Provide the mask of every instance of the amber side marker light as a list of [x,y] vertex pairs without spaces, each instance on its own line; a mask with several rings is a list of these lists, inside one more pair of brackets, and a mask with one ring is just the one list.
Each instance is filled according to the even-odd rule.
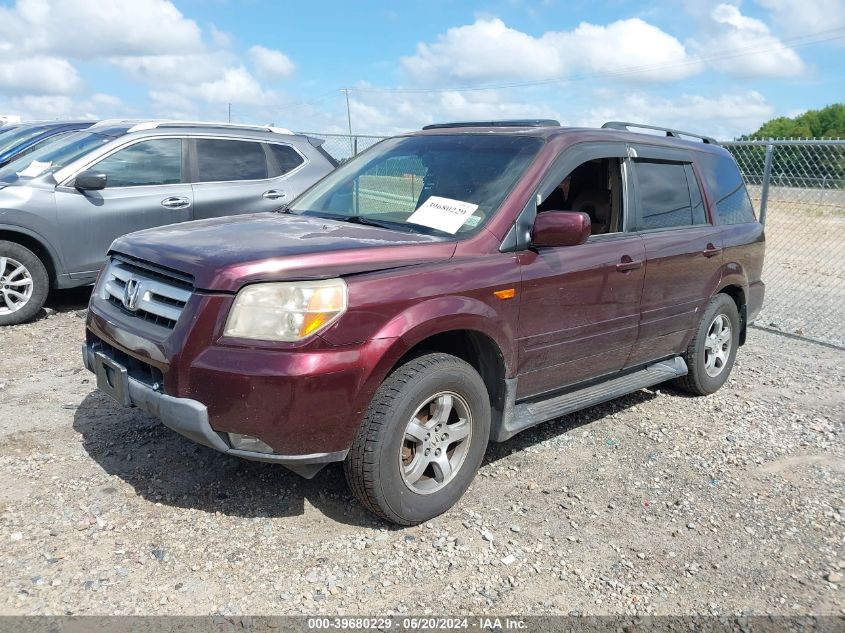
[[515,295],[515,288],[507,288],[509,289],[498,290],[493,293],[496,297],[502,300],[512,299]]

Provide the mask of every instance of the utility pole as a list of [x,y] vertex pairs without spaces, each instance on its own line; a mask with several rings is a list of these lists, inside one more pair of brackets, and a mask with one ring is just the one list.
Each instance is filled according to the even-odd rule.
[[228,122],[231,123],[231,103],[228,103]]
[[344,88],[340,90],[345,93],[346,97],[347,114],[348,124],[348,129],[350,137],[352,136],[351,111],[350,108],[349,95],[352,90],[348,88]]

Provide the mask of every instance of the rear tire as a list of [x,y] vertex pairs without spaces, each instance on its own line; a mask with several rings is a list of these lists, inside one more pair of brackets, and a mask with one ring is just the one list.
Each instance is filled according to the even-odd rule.
[[369,407],[344,464],[344,470],[349,487],[366,508],[382,518],[400,525],[415,525],[439,515],[451,508],[469,487],[483,459],[490,433],[490,401],[484,382],[472,366],[460,359],[443,353],[431,353],[416,357],[399,366],[380,386]]
[[709,395],[718,390],[728,379],[734,363],[739,341],[740,327],[739,313],[733,299],[724,294],[718,294],[711,299],[692,340],[683,356],[689,370],[689,374],[673,381],[674,385],[694,395]]
[[0,240],[0,326],[19,324],[31,320],[45,304],[49,290],[49,277],[45,267],[37,255],[22,245],[12,242]]

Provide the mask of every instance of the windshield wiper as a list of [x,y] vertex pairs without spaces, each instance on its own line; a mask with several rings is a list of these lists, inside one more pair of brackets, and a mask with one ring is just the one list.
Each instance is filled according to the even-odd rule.
[[365,216],[355,215],[353,216],[339,216],[334,219],[345,222],[378,227],[393,230],[399,230],[405,232],[412,232],[406,224],[395,222],[376,220]]

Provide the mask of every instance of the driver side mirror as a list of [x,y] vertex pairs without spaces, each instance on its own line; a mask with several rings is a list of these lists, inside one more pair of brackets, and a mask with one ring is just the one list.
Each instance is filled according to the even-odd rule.
[[584,212],[561,211],[548,210],[538,213],[535,220],[532,235],[532,246],[545,246],[550,247],[582,245],[591,234],[591,221],[589,216]]
[[107,175],[103,173],[92,170],[86,170],[79,173],[74,180],[74,187],[81,191],[89,191],[101,190],[105,188],[107,183]]

